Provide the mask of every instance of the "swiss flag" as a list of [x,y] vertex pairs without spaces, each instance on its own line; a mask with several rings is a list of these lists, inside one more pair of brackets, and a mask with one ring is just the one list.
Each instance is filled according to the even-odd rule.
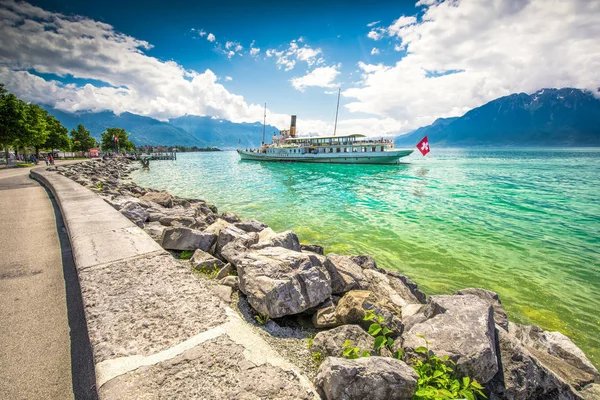
[[416,146],[423,156],[427,155],[430,151],[430,149],[428,139],[426,135]]

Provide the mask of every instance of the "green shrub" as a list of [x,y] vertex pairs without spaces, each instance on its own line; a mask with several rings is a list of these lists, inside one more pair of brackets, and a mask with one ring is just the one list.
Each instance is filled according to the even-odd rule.
[[259,313],[254,317],[257,321],[259,325],[265,325],[268,321],[270,319],[268,315],[263,315]]
[[208,266],[205,266],[195,267],[195,270],[200,273],[211,279],[215,278],[219,271],[219,269],[216,264],[212,264],[214,265],[212,267]]
[[[478,382],[467,377],[463,377],[461,381],[457,379],[453,369],[455,363],[446,356],[440,357],[434,355],[429,349],[429,342],[425,340],[425,346],[418,347],[413,351],[425,355],[425,360],[421,360],[413,359],[413,367],[419,376],[417,386],[417,390],[412,400],[435,400],[458,399],[476,400],[478,395],[485,399],[487,398],[482,391],[483,387]],[[424,339],[423,335],[416,335],[418,336]]]
[[319,367],[322,363],[324,361],[324,357],[323,357],[321,352],[312,352],[312,357],[314,364],[315,362],[316,367]]
[[195,251],[187,250],[183,250],[179,255],[179,259],[187,260],[189,259],[193,256],[194,252]]
[[344,358],[351,359],[355,359],[363,357],[370,357],[370,353],[366,351],[362,351],[362,353],[360,347],[353,347],[350,340],[346,340],[343,345],[343,352],[342,354]]
[[[390,337],[394,332],[386,326],[384,318],[371,310],[366,310],[363,320],[368,321],[375,321],[369,326],[368,333],[374,337],[375,337],[375,342],[374,346],[379,355],[383,347],[387,347],[391,352],[395,341]],[[395,358],[401,359],[402,355],[402,349],[393,354]]]

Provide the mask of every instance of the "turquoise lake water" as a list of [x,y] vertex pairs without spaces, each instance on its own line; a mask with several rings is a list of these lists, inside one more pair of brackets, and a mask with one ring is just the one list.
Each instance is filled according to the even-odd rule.
[[179,154],[177,161],[153,161],[150,171],[136,171],[135,178],[140,185],[169,191],[180,196],[204,199],[218,206],[221,211],[233,211],[243,217],[261,220],[278,231],[293,229],[304,243],[321,243],[327,252],[346,254],[368,253],[374,256],[379,266],[399,271],[411,278],[428,294],[448,294],[465,287],[482,287],[498,292],[511,321],[539,325],[546,329],[560,331],[572,338],[598,367],[600,359],[600,149],[434,149],[426,158],[417,153],[403,159],[406,164],[392,166],[283,163],[264,163],[240,160],[236,152],[196,153]]

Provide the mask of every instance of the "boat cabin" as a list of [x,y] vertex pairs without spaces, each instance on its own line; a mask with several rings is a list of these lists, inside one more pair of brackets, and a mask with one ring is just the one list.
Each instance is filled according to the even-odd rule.
[[393,149],[393,141],[385,139],[366,139],[366,136],[361,134],[351,134],[353,135],[341,136],[301,137],[289,137],[282,140],[275,144],[265,146],[264,151],[269,154],[306,154],[341,153],[374,152],[383,152],[387,149]]

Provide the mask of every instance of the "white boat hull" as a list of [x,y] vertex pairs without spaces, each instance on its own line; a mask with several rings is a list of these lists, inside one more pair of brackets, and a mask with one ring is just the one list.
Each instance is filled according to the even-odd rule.
[[319,163],[361,164],[398,164],[400,158],[405,157],[411,154],[414,150],[395,150],[379,152],[363,152],[341,153],[298,154],[290,153],[272,154],[239,150],[237,151],[242,160],[263,161],[289,161],[296,162]]

